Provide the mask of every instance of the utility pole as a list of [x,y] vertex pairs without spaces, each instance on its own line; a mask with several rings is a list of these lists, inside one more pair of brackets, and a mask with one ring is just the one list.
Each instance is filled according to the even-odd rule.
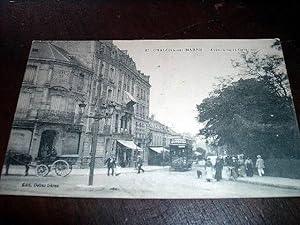
[[91,154],[90,152],[91,158],[90,164],[89,179],[88,184],[89,186],[93,185],[94,170],[95,166],[96,151],[97,147],[97,138],[99,130],[99,122],[100,118],[98,119],[99,118],[95,119],[94,120],[92,128],[92,139]]

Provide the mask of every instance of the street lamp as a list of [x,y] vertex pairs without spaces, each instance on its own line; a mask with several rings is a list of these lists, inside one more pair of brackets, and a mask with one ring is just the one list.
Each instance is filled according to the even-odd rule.
[[88,185],[90,186],[93,185],[93,181],[95,164],[96,152],[97,142],[97,138],[99,130],[99,122],[101,119],[105,119],[110,118],[113,114],[115,108],[115,104],[112,102],[111,101],[108,105],[104,104],[102,104],[99,108],[100,108],[100,112],[98,112],[98,108],[96,108],[93,116],[88,116],[88,118],[93,118],[94,120],[92,127],[92,142],[91,151],[90,156],[91,154],[90,168]]

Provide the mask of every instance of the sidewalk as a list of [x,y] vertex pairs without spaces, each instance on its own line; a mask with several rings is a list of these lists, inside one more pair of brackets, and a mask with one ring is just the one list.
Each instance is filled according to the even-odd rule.
[[[145,166],[141,167],[145,170],[145,172],[155,171],[164,170],[169,170],[169,167],[167,166],[164,167],[160,166]],[[77,168],[72,170],[71,175],[88,175],[90,170],[88,169],[90,168],[84,169]],[[126,168],[121,168],[121,173],[137,173],[137,169],[136,169],[133,167],[124,167]],[[94,173],[95,174],[107,174],[107,168],[105,167],[103,168],[95,168]]]
[[[18,175],[24,175],[25,173],[25,167],[23,166],[11,166],[9,170],[9,174]],[[72,175],[89,175],[90,169],[88,168],[83,169],[77,168],[73,168],[71,173],[69,174]],[[146,172],[163,170],[169,170],[169,166],[161,167],[163,166],[144,166],[142,167],[145,171]],[[137,173],[137,169],[136,169],[133,167],[127,167],[125,168],[121,168],[121,173]],[[103,168],[95,168],[94,170],[94,174],[107,174],[107,168],[105,167],[101,167]],[[33,168],[31,167],[28,172],[29,172],[29,175],[36,176],[36,173],[35,168]],[[5,168],[3,168],[2,172],[2,176],[5,172]]]
[[236,181],[237,182],[248,183],[252,184],[268,186],[282,188],[298,190],[300,191],[300,179],[294,179],[288,178],[276,177],[264,176],[260,177],[256,175],[252,176],[254,177],[238,177]]

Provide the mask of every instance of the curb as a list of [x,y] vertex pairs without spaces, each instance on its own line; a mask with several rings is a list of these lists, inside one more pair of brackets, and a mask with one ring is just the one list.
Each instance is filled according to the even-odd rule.
[[276,184],[269,183],[265,183],[254,181],[242,180],[238,179],[234,182],[246,183],[258,185],[265,186],[280,188],[289,189],[296,190],[300,190],[300,187],[288,185]]

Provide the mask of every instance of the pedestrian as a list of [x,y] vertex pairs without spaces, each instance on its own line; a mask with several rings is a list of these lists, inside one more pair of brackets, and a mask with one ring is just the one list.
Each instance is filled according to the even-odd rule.
[[219,157],[217,157],[215,167],[216,172],[215,177],[216,180],[219,181],[222,179],[223,162],[223,160]]
[[239,166],[237,160],[238,159],[234,156],[233,156],[229,167],[230,171],[230,178],[233,178],[233,180],[236,180],[238,176],[238,170]]
[[111,174],[113,177],[114,173],[114,169],[116,165],[116,161],[115,158],[111,157],[108,157],[106,161],[105,160],[105,164],[107,164],[107,170],[108,168],[107,172],[107,176],[110,176],[110,170],[112,171]]
[[259,176],[263,176],[264,174],[264,170],[265,166],[264,165],[264,161],[260,155],[257,156],[256,167],[258,171]]
[[137,158],[138,173],[140,173],[141,169],[144,174],[144,169],[142,169],[143,161],[143,160],[140,155],[137,157]]
[[209,182],[213,180],[213,165],[210,159],[211,158],[207,158],[205,165],[206,176],[206,180]]
[[253,176],[253,162],[248,156],[245,162],[246,172],[246,176],[251,177]]
[[239,164],[238,169],[239,175],[240,177],[244,177],[246,174],[246,169],[244,157],[245,156],[241,155],[238,160],[238,166]]

